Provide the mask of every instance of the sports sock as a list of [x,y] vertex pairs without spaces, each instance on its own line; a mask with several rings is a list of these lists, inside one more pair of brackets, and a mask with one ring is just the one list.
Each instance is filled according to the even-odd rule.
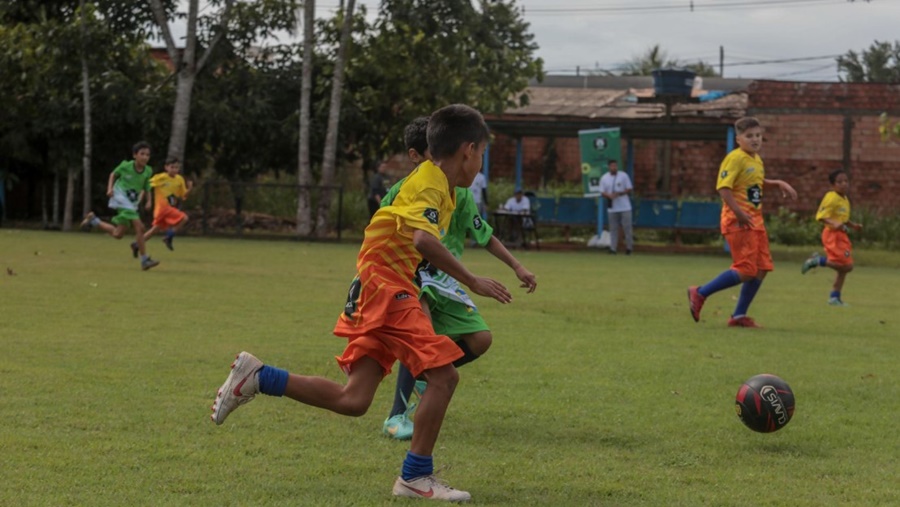
[[408,407],[408,401],[414,389],[415,381],[408,369],[404,365],[400,364],[395,391],[394,402],[389,417],[404,413]]
[[149,256],[145,254],[142,254],[141,257],[141,262],[146,262],[149,258]]
[[464,352],[464,356],[460,358],[453,362],[454,367],[459,367],[469,363],[479,358],[480,356],[475,354],[464,340],[460,340],[455,342],[460,349]]
[[174,230],[170,228],[166,231],[165,236],[166,238],[171,239],[173,238],[175,234]]
[[406,482],[416,478],[433,474],[433,460],[432,456],[421,456],[408,451],[407,455],[403,463],[401,475]]
[[101,221],[98,217],[94,216],[89,222],[92,227],[95,226],[99,225]]
[[730,269],[723,272],[710,282],[702,286],[698,289],[698,293],[705,298],[710,296],[712,294],[736,285],[740,283],[740,275],[735,271]]
[[840,291],[833,291],[830,293],[830,297],[833,298],[840,300],[841,294],[840,296]]
[[827,265],[827,257],[823,256],[819,256],[817,260],[818,260],[818,266],[822,267]]
[[288,371],[280,368],[264,365],[259,371],[259,386],[260,392],[267,395],[281,397],[285,391],[289,375]]
[[753,300],[761,285],[762,280],[755,278],[743,283],[741,289],[739,298],[733,315],[735,318],[745,316]]

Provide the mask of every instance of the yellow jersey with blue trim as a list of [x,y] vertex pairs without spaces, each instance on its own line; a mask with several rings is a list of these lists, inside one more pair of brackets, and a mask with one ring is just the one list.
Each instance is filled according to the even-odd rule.
[[834,191],[830,191],[823,197],[816,216],[816,220],[819,221],[828,218],[835,219],[843,224],[850,220],[850,203],[848,198]]
[[[762,213],[762,202],[765,173],[763,162],[758,154],[751,155],[742,149],[738,148],[729,153],[721,163],[716,187],[717,191],[723,188],[731,189],[733,195],[738,205],[751,219],[751,229],[760,230],[765,230]],[[720,223],[722,233],[731,232],[741,228],[733,211],[727,204],[723,204]]]

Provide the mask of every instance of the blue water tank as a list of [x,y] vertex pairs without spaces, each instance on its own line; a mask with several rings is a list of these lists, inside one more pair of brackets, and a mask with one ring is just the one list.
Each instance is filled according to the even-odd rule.
[[687,70],[665,69],[658,69],[651,72],[654,80],[654,87],[656,95],[676,95],[691,96],[693,86],[696,73]]

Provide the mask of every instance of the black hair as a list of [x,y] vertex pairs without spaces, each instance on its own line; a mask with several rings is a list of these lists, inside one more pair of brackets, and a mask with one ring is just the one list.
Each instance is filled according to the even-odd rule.
[[429,148],[433,158],[439,160],[454,156],[463,144],[470,143],[478,144],[487,141],[489,137],[489,130],[480,112],[469,106],[461,104],[453,104],[442,108],[432,114],[427,129],[427,139]]
[[752,128],[758,127],[762,126],[760,122],[757,118],[753,117],[742,117],[735,122],[734,126],[737,134],[740,134]]
[[150,144],[148,142],[144,141],[139,141],[133,145],[132,151],[132,155],[138,153],[141,149],[146,149],[150,150],[151,148]]
[[849,179],[849,175],[846,170],[845,170],[841,168],[833,171],[829,173],[828,177],[830,184],[834,185],[838,176],[841,174],[846,174]]
[[429,121],[429,116],[420,116],[411,121],[404,129],[404,139],[407,150],[413,149],[423,156],[428,148],[427,129]]
[[180,163],[180,161],[177,157],[173,156],[170,156],[165,159],[165,165],[175,164],[176,163]]

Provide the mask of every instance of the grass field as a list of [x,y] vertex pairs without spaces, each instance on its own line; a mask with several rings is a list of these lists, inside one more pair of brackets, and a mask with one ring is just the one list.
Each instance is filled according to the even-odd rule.
[[[710,297],[699,325],[690,320],[684,288],[710,279],[730,264],[725,256],[609,255],[593,252],[516,252],[539,279],[538,292],[527,296],[518,291],[511,306],[478,299],[496,338],[487,356],[465,367],[436,450],[435,462],[451,485],[470,491],[477,505],[629,506],[892,505],[900,504],[898,417],[900,413],[900,272],[897,253],[859,252],[859,268],[849,275],[844,293],[849,309],[825,305],[833,272],[798,273],[806,250],[781,254],[750,311],[765,330],[731,329],[724,326],[737,296],[736,288]],[[0,474],[0,506],[260,505],[415,505],[389,495],[407,446],[380,436],[396,376],[387,377],[368,414],[354,420],[265,395],[237,411],[219,428],[208,420],[209,408],[235,354],[247,349],[265,361],[301,373],[343,378],[334,361],[345,343],[330,334],[354,272],[356,245],[179,238],[170,253],[154,238],[150,252],[163,263],[153,271],[141,272],[125,242],[102,235],[0,230]],[[745,379],[762,372],[776,373],[792,385],[798,403],[793,421],[777,434],[755,434],[742,425],[733,410],[734,394]],[[482,250],[465,254],[471,269],[514,285],[513,273]]]

